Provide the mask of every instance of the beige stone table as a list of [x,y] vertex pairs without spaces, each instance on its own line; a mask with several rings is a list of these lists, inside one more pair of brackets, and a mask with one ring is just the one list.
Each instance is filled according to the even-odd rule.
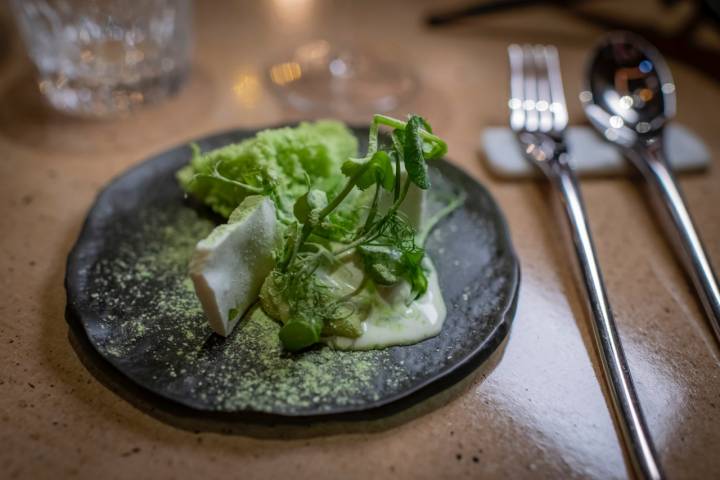
[[[584,55],[600,31],[560,11],[535,8],[471,21],[443,30],[426,30],[419,19],[433,4],[414,2],[334,2],[318,0],[268,0],[260,2],[197,1],[195,61],[190,81],[177,98],[124,119],[100,121],[72,120],[50,112],[38,102],[26,61],[4,15],[0,35],[0,478],[157,478],[428,479],[451,478],[621,478],[629,475],[608,405],[582,301],[543,189],[537,182],[503,183],[488,176],[476,149],[481,129],[505,122],[507,86],[505,49],[507,42],[549,42],[559,45],[572,123],[583,121],[577,99]],[[488,187],[506,214],[523,271],[517,315],[507,342],[487,366],[449,392],[382,426],[359,426],[303,438],[264,437],[189,432],[166,424],[132,406],[95,379],[80,362],[70,344],[65,319],[64,262],[96,193],[111,177],[154,153],[205,134],[233,127],[263,126],[302,117],[284,107],[268,90],[261,74],[272,57],[313,36],[347,41],[389,51],[417,69],[422,87],[417,96],[400,110],[425,114],[450,145],[450,158]],[[720,354],[692,292],[634,180],[620,178],[583,181],[584,192],[615,315],[644,410],[664,468],[670,478],[720,478]],[[671,61],[678,88],[679,119],[704,138],[715,159],[720,158],[720,84],[692,68]],[[682,177],[681,184],[716,267],[720,258],[720,169],[716,163],[707,173]],[[645,8],[634,2],[605,2],[609,9],[637,16]],[[657,25],[670,20],[655,15]]]

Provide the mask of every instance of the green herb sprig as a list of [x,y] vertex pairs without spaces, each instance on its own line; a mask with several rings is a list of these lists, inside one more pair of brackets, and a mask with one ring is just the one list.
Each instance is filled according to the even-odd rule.
[[[375,115],[370,128],[367,154],[363,158],[349,158],[341,167],[347,181],[338,193],[329,201],[325,192],[311,188],[295,202],[293,210],[295,222],[288,230],[284,247],[275,270],[269,278],[270,285],[267,290],[282,298],[282,307],[273,306],[274,314],[284,317],[280,337],[285,347],[295,352],[318,342],[327,324],[338,325],[353,313],[352,297],[360,292],[361,288],[341,298],[335,298],[314,274],[319,267],[339,262],[344,255],[357,252],[362,259],[365,277],[360,285],[365,285],[369,279],[378,285],[394,285],[405,279],[411,286],[414,299],[427,291],[428,281],[422,263],[425,252],[415,241],[416,232],[399,211],[412,184],[421,189],[429,189],[430,183],[426,161],[442,157],[447,151],[447,144],[434,134],[429,124],[421,117],[412,114],[406,122],[382,115]],[[319,227],[331,228],[329,217],[356,188],[362,191],[375,188],[364,221],[357,226],[347,242],[330,242],[321,236],[315,235]],[[382,125],[393,129],[389,146],[380,146],[379,130]],[[381,213],[381,198],[388,194],[392,199],[391,206]],[[361,332],[352,330],[352,325],[344,325],[346,335],[359,336]],[[403,182],[402,165],[407,175]]]

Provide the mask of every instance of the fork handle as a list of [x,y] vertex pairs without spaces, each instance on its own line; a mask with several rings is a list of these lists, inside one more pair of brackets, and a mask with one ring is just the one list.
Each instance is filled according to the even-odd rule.
[[560,195],[560,201],[570,228],[572,242],[576,252],[581,276],[585,287],[595,341],[612,404],[633,469],[637,477],[645,479],[661,479],[663,476],[646,423],[644,419],[615,324],[588,224],[580,189],[575,176],[566,161],[553,162],[544,169]]
[[634,151],[631,158],[645,178],[649,187],[654,206],[674,246],[681,258],[688,273],[697,291],[716,339],[720,343],[720,291],[717,278],[686,206],[681,190],[663,153],[662,138],[658,137],[648,144]]

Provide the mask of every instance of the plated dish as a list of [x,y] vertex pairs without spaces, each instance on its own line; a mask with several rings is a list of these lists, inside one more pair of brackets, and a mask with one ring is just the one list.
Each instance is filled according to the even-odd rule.
[[[461,171],[441,159],[445,146],[418,116],[407,123],[381,116],[370,128],[348,130],[337,122],[321,122],[271,131],[236,131],[201,139],[192,150],[183,146],[156,156],[116,179],[100,194],[67,264],[68,321],[83,328],[89,341],[107,363],[147,390],[199,411],[289,417],[326,416],[379,409],[412,397],[420,399],[467,373],[494,350],[506,334],[513,316],[520,273],[502,217],[487,191]],[[383,122],[396,132],[375,143],[377,128]],[[421,164],[403,161],[413,153],[404,131],[415,143]]]
[[[190,276],[208,322],[216,333],[227,338],[244,315],[265,315],[280,324],[279,338],[284,349],[295,352],[323,343],[342,350],[367,350],[414,343],[438,334],[447,314],[432,261],[425,256],[424,241],[433,225],[463,203],[465,192],[448,190],[434,197],[442,207],[431,216],[427,213],[430,182],[427,163],[446,154],[447,144],[433,133],[428,123],[419,116],[411,116],[407,122],[376,114],[369,130],[367,153],[357,158],[357,139],[343,124],[333,121],[302,123],[297,127],[264,130],[251,139],[205,153],[195,146],[190,164],[178,171],[177,178],[184,190],[227,219],[198,244],[190,262]],[[391,141],[380,142],[380,126],[392,128]]]

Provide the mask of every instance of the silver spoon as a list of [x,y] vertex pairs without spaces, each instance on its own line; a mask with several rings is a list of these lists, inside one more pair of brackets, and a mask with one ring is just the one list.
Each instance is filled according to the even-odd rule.
[[716,338],[720,343],[720,292],[717,279],[685,203],[679,186],[674,177],[663,150],[663,128],[674,115],[676,103],[675,86],[671,74],[660,53],[644,39],[628,32],[613,32],[601,39],[591,56],[588,66],[585,89],[580,95],[587,117],[607,140],[622,147],[626,155],[646,179],[652,194],[654,204],[697,290]]

